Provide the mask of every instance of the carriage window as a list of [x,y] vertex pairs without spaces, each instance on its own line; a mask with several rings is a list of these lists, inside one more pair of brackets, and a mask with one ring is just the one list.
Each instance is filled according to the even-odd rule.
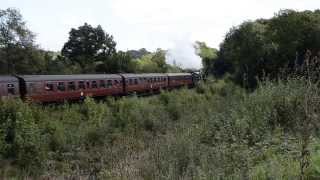
[[92,89],[93,88],[97,88],[98,86],[97,87],[97,82],[96,81],[92,81],[91,84]]
[[31,93],[29,94],[36,92],[36,88],[35,88],[33,83],[27,83],[27,89],[28,93]]
[[105,88],[106,87],[105,82],[104,80],[100,80],[100,88]]
[[47,83],[45,87],[45,90],[48,91],[53,91],[54,89],[54,85],[51,83]]
[[87,88],[90,88],[90,82],[88,80],[86,83]]
[[79,81],[78,84],[78,88],[81,89],[85,89],[85,86],[84,81]]
[[108,80],[107,83],[107,87],[110,88],[112,87],[112,80]]
[[138,84],[138,80],[136,79],[134,79],[134,84]]
[[68,82],[68,89],[72,91],[75,90],[76,90],[75,82]]
[[65,91],[65,86],[64,82],[58,82],[57,89],[60,91]]
[[14,84],[8,84],[7,86],[8,90],[8,94],[14,95],[15,93],[15,89]]
[[129,85],[132,85],[133,84],[133,80],[131,79],[129,79]]
[[118,80],[114,80],[114,84],[117,85],[119,83]]

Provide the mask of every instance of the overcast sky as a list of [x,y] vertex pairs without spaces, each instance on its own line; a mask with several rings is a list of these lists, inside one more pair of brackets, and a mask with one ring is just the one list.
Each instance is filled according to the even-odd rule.
[[233,26],[235,26],[246,20],[253,20],[259,18],[269,18],[281,9],[310,10],[320,8],[320,0],[210,0],[114,0],[1,0],[0,9],[5,9],[9,7],[18,8],[27,22],[27,27],[37,34],[37,42],[43,49],[59,51],[68,38],[68,33],[72,27],[78,27],[86,22],[95,26],[100,24],[106,32],[113,35],[116,42],[118,43],[117,48],[121,50],[146,48],[152,50],[159,48],[167,49],[175,46],[175,42],[183,39],[187,41],[205,41],[208,45],[218,48],[226,32]]

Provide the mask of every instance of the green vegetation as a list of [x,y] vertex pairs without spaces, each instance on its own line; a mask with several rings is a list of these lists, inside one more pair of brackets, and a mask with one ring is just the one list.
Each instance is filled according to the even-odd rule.
[[302,78],[291,78],[285,81],[268,81],[260,84],[256,91],[249,94],[231,82],[226,80],[210,81],[209,85],[201,84],[194,90],[183,89],[171,92],[162,92],[160,95],[146,98],[129,97],[116,100],[109,98],[103,102],[97,102],[88,98],[83,104],[73,104],[42,106],[23,103],[17,100],[1,101],[0,106],[0,150],[1,162],[0,173],[2,178],[7,177],[37,176],[48,177],[83,177],[94,176],[103,179],[191,179],[234,178],[241,179],[245,178],[256,179],[298,179],[302,173],[306,178],[320,177],[319,166],[320,149],[319,142],[318,120],[320,109],[319,103],[315,100],[320,98],[320,94],[317,86]]
[[28,29],[22,16],[18,10],[14,9],[0,10],[0,74],[68,74],[91,73],[149,73],[182,72],[180,68],[166,64],[165,58],[166,50],[157,49],[156,52],[149,52],[145,49],[135,50],[130,50],[126,52],[116,50],[116,42],[112,36],[104,31],[100,25],[93,27],[87,23],[77,28],[72,28],[69,33],[69,39],[63,46],[61,52],[55,52],[45,51],[39,48],[35,42],[35,35]]
[[247,21],[236,27],[231,28],[226,35],[224,40],[221,44],[218,56],[210,58],[212,63],[204,63],[205,69],[209,69],[209,72],[219,78],[226,73],[231,74],[233,79],[236,83],[249,88],[255,88],[257,84],[257,80],[267,76],[272,79],[277,79],[283,68],[288,69],[293,68],[296,64],[300,65],[304,63],[305,54],[309,51],[315,56],[319,56],[320,42],[320,10],[299,12],[292,10],[281,10],[272,19],[260,19],[253,21]]
[[[0,100],[0,179],[34,177],[52,178],[95,177],[101,179],[320,179],[320,141],[319,137],[320,97],[319,87],[320,11],[304,11],[282,10],[270,19],[260,19],[243,23],[228,32],[219,50],[209,47],[203,42],[196,42],[195,47],[203,62],[203,74],[215,78],[201,83],[194,90],[184,89],[171,92],[163,92],[159,95],[146,98],[129,97],[117,99],[109,98],[100,103],[88,98],[85,103],[43,106],[25,103],[18,100]],[[61,53],[49,52],[40,49],[34,42],[34,35],[26,26],[19,12],[14,9],[0,10],[0,74],[49,74],[143,72],[178,72],[182,70],[165,62],[165,51],[160,49],[149,53],[146,49],[123,51],[117,51],[115,40],[99,26],[93,27],[87,23],[70,31],[70,36]]]

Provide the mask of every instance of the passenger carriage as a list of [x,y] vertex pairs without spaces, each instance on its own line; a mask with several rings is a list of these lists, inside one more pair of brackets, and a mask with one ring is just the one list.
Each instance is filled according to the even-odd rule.
[[177,88],[185,86],[189,87],[193,86],[194,82],[193,83],[192,75],[189,73],[167,73],[169,81],[168,86],[171,89]]
[[166,74],[156,73],[151,73],[149,74],[121,74],[125,80],[125,91],[127,94],[136,93],[150,92],[154,91],[158,91],[161,89],[166,89],[168,86],[168,79]]
[[151,73],[147,74],[94,74],[72,75],[31,75],[9,76],[0,76],[0,99],[15,97],[20,97],[23,99],[35,102],[40,102],[44,103],[49,102],[62,102],[68,100],[77,100],[82,99],[87,96],[94,97],[119,96],[135,93],[151,93],[158,92],[162,89],[173,89],[185,86],[190,87],[194,85],[195,78],[189,73],[170,73],[166,74],[162,73]]
[[122,78],[120,75],[110,74],[99,74],[95,75],[25,75],[19,77],[24,81],[23,83],[25,87],[24,98],[29,99],[36,102],[50,102],[54,101],[56,102],[68,100],[76,100],[86,96],[95,97],[99,97],[119,95],[123,94]]

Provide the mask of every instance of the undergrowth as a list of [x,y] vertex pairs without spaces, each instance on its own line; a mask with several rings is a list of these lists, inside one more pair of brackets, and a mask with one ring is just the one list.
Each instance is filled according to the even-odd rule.
[[[127,97],[117,100],[109,98],[102,102],[97,102],[88,97],[83,104],[71,104],[42,106],[34,104],[27,104],[17,100],[0,101],[0,179],[32,177],[37,178],[71,178],[75,177],[103,179],[296,179],[301,178],[302,169],[304,178],[320,178],[320,148],[318,126],[318,119],[320,108],[315,100],[320,98],[317,88],[308,86],[307,81],[301,78],[292,78],[285,81],[267,81],[261,84],[254,92],[248,93],[230,82],[224,80],[204,82],[194,89],[182,89],[170,92],[163,92],[159,95],[146,98]],[[307,146],[308,156],[307,161],[302,160],[306,147],[302,150],[305,134],[304,122],[312,123],[312,128],[307,129],[310,133]],[[304,162],[310,163],[306,166],[300,166]],[[311,115],[314,120],[306,121]]]

